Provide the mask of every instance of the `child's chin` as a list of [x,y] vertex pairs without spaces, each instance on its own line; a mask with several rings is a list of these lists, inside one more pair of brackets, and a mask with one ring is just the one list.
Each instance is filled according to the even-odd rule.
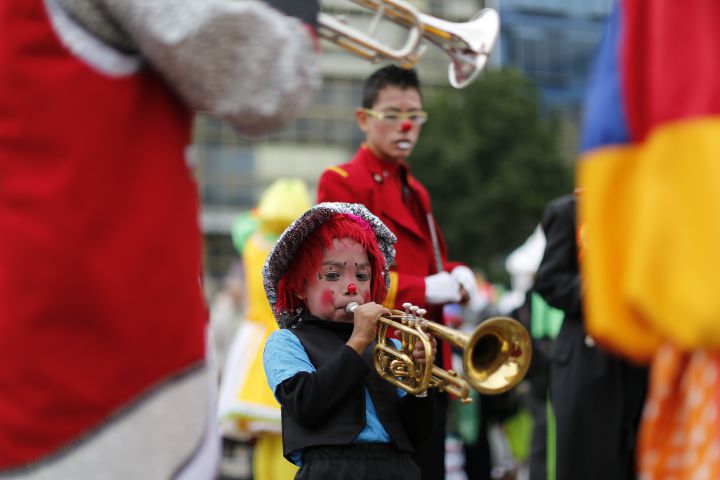
[[348,316],[344,311],[342,312],[337,312],[336,315],[333,315],[332,318],[333,321],[344,323],[353,323],[353,318]]

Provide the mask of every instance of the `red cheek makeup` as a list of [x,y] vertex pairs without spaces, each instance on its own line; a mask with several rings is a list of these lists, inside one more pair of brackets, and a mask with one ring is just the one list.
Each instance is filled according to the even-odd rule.
[[327,289],[322,292],[321,297],[321,304],[325,307],[333,307],[334,305],[334,298],[333,291],[329,289]]

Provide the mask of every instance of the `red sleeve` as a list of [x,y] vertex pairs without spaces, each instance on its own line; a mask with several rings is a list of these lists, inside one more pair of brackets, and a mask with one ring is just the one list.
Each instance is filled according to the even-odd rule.
[[452,272],[453,269],[457,267],[462,265],[467,266],[461,262],[455,261],[445,261],[443,265],[444,271],[448,272]]

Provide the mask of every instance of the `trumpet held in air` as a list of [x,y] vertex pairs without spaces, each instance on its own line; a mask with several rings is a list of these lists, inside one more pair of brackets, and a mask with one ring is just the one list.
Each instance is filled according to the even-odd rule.
[[[414,66],[424,52],[425,47],[424,40],[438,46],[450,57],[448,72],[449,81],[454,88],[462,88],[470,84],[484,68],[499,34],[500,20],[497,12],[489,8],[482,9],[465,22],[451,22],[422,13],[410,4],[402,0],[351,0],[355,3],[373,12],[375,16],[368,33],[350,26],[340,18],[323,12],[318,17],[318,32],[319,36],[338,45],[349,52],[372,62],[387,60],[406,68]],[[392,47],[378,40],[374,35],[374,30],[381,19],[386,19],[407,29],[406,41],[400,47]]]

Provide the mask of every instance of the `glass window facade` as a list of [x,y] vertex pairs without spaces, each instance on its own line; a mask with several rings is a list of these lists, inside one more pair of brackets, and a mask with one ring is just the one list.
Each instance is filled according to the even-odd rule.
[[501,37],[500,52],[502,64],[522,70],[539,89],[546,107],[559,111],[575,122],[579,121],[580,108],[595,52],[603,33],[606,18],[611,8],[611,1],[570,2],[557,0],[540,2],[527,0],[504,0],[501,4]]

